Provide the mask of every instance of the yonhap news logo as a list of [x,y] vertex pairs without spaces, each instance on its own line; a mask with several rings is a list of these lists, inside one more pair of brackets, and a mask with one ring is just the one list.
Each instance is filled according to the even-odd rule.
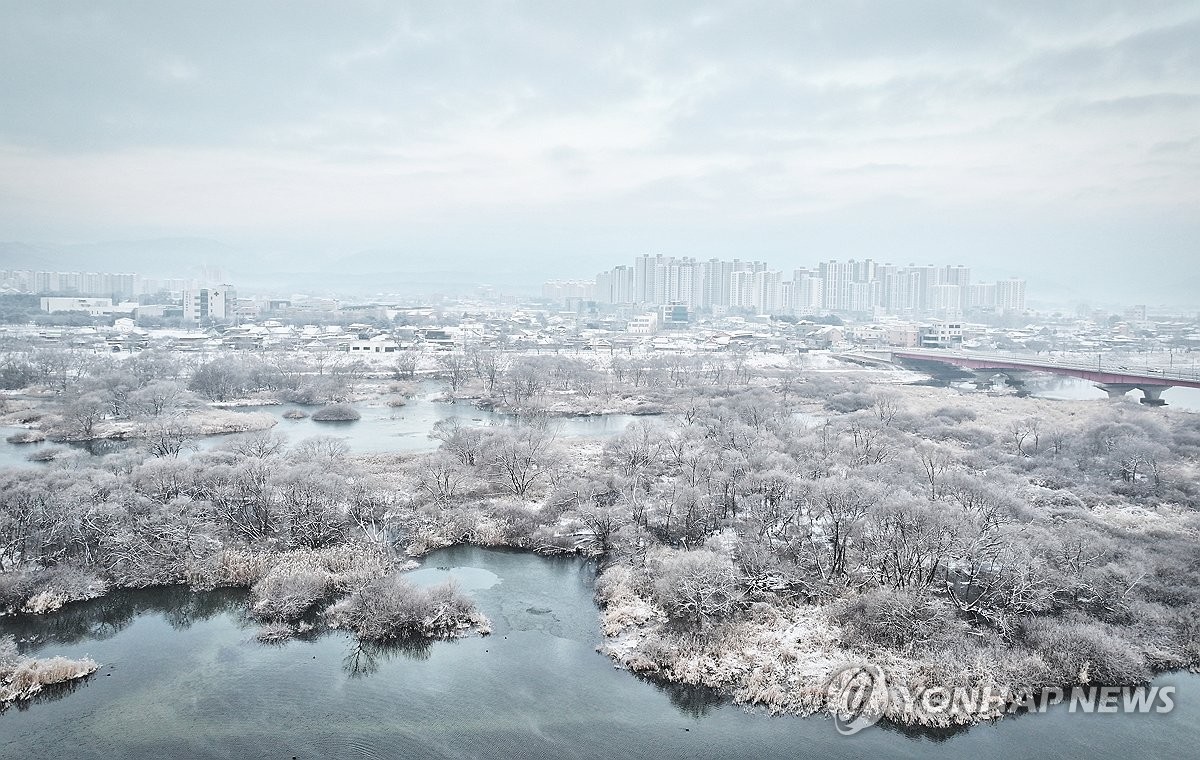
[[873,664],[857,663],[844,667],[831,678],[827,691],[828,708],[838,732],[844,735],[852,735],[878,722],[886,712],[890,703],[890,696],[885,674],[881,668]]
[[1171,685],[1042,687],[1017,688],[986,685],[945,687],[935,686],[912,689],[904,684],[889,680],[882,667],[869,663],[853,663],[837,671],[829,680],[826,693],[828,710],[839,734],[850,736],[875,724],[889,714],[919,716],[933,724],[967,724],[1020,712],[1045,712],[1054,706],[1065,704],[1069,713],[1170,713],[1175,707],[1176,687]]

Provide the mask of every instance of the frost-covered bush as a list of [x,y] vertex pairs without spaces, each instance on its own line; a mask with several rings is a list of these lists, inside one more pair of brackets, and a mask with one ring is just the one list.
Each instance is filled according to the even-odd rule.
[[700,625],[730,617],[740,604],[744,595],[737,570],[727,558],[711,550],[665,551],[652,558],[649,569],[651,595],[672,620]]
[[875,402],[874,398],[869,394],[858,392],[845,392],[834,395],[825,401],[825,407],[831,411],[841,413],[850,413],[872,408]]
[[535,533],[540,526],[539,513],[520,502],[504,500],[492,505],[489,511],[491,521],[495,523],[501,542],[507,545],[523,547],[530,546]]
[[20,607],[28,595],[30,580],[28,574],[17,572],[5,572],[0,574],[0,616],[12,611]]
[[331,606],[326,613],[332,625],[353,631],[358,638],[367,641],[383,641],[413,637],[439,637],[460,635],[472,626],[486,626],[486,620],[477,610],[473,601],[450,582],[427,588],[420,588],[401,576],[393,574],[371,581],[345,599]]
[[879,587],[843,603],[831,613],[833,620],[842,627],[842,641],[847,646],[865,651],[871,651],[880,648],[910,652],[915,649],[928,649],[964,633],[964,627],[945,603],[940,603],[923,591]]
[[331,579],[330,574],[314,568],[281,565],[276,567],[263,578],[253,585],[251,592],[251,611],[254,616],[265,620],[289,621],[297,619],[310,609],[328,592]]
[[972,410],[968,408],[959,406],[943,406],[936,409],[932,412],[932,416],[957,423],[972,421],[977,420],[977,414]]
[[0,666],[0,703],[31,698],[42,690],[44,686],[57,684],[89,675],[98,669],[98,664],[90,658],[75,660],[59,657],[44,659],[31,659],[19,660],[7,666]]
[[1136,647],[1108,629],[1082,619],[1038,617],[1027,620],[1024,627],[1024,640],[1041,655],[1050,666],[1052,677],[1062,683],[1092,683],[1111,686],[1141,684],[1149,678],[1150,672],[1144,657]]
[[28,595],[21,605],[22,611],[33,614],[43,614],[57,610],[69,602],[96,598],[104,595],[108,589],[108,583],[93,571],[72,565],[60,565],[28,575],[21,584]]
[[574,539],[571,535],[558,531],[554,526],[546,525],[541,525],[534,530],[529,540],[532,549],[540,553],[553,554],[574,552],[576,548]]
[[327,405],[313,414],[311,418],[314,421],[353,421],[358,420],[362,417],[353,407],[348,404],[342,403],[336,403]]
[[326,575],[326,589],[331,591],[344,592],[386,572],[391,563],[378,548],[357,544],[344,544],[339,546],[313,550],[306,549],[275,553],[226,550],[216,553],[205,561],[197,563],[189,569],[188,583],[198,588],[251,587],[277,570],[283,575],[308,571]]
[[260,626],[255,635],[257,640],[263,643],[273,644],[283,642],[291,638],[297,632],[297,628],[286,622],[275,621],[277,622],[270,622]]
[[59,446],[46,446],[36,450],[28,455],[26,459],[31,462],[46,462],[53,461],[70,451],[67,447]]
[[45,434],[37,430],[25,430],[12,434],[5,438],[6,442],[13,444],[23,444],[40,442],[46,439]]

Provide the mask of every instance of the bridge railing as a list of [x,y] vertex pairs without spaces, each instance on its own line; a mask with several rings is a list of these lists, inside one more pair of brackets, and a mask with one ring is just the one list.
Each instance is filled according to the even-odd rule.
[[910,355],[919,358],[923,356],[931,359],[942,358],[959,358],[977,361],[995,361],[1013,364],[1024,364],[1034,368],[1061,369],[1069,369],[1107,374],[1126,375],[1150,379],[1175,380],[1193,382],[1200,381],[1200,372],[1180,370],[1152,366],[1114,363],[1117,359],[1111,356],[1107,362],[1071,361],[1044,359],[1037,356],[1001,354],[983,354],[954,351],[934,351],[918,349],[893,350],[892,354]]

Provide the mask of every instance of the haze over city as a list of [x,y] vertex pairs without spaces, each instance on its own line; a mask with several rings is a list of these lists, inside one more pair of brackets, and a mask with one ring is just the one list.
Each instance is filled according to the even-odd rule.
[[1194,257],[1200,233],[1200,7],[1190,2],[1112,3],[843,3],[787,8],[779,4],[608,3],[588,9],[574,4],[4,3],[0,15],[0,256],[7,266],[145,271],[164,262],[223,266],[242,282],[286,281],[362,290],[415,281],[439,285],[486,281],[533,292],[543,279],[583,277],[642,253],[767,260],[784,271],[833,258],[866,258],[898,264],[961,263],[987,278],[1027,277],[1032,298],[1190,304],[1200,286]]

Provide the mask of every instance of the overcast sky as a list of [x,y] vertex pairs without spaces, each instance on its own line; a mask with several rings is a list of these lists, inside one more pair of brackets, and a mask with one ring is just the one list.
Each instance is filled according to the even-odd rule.
[[1200,2],[1006,1],[766,3],[493,3],[37,2],[0,0],[0,240],[59,242],[195,235],[304,262],[366,250],[387,251],[413,265],[424,255],[529,271],[534,278],[587,275],[640,253],[759,258],[786,269],[833,257],[966,264],[1099,291],[1162,286],[1165,299],[1200,273]]

